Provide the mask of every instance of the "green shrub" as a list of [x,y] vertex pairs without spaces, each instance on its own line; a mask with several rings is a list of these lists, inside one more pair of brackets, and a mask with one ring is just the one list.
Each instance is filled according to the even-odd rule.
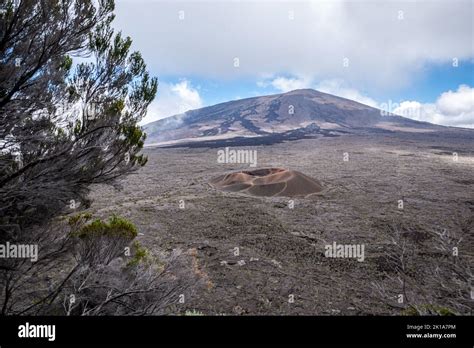
[[73,226],[80,223],[84,223],[88,221],[92,218],[92,214],[90,213],[81,213],[70,217],[68,220],[68,224],[71,226]]
[[149,253],[150,252],[137,241],[134,241],[133,245],[132,246],[132,251],[133,255],[131,259],[127,264],[127,266],[136,266],[141,263],[144,263],[152,261],[151,260]]
[[[138,234],[137,229],[133,223],[123,218],[113,215],[108,222],[97,219],[79,228],[78,230],[71,233],[72,237],[77,238],[76,251],[76,256],[84,262],[91,266],[106,265],[116,258],[124,255],[125,249]],[[138,261],[145,257],[145,250],[141,248],[136,256]]]
[[114,237],[123,237],[132,240],[138,235],[138,231],[134,224],[127,220],[123,218],[113,215],[109,220],[109,222],[105,222],[99,219],[94,220],[93,222],[84,226],[76,232],[73,235],[82,239],[87,238],[105,236]]

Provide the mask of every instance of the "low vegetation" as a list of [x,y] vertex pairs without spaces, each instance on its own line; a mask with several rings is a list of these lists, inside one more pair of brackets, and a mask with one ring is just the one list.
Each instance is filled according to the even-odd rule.
[[28,243],[39,243],[43,246],[38,261],[33,263],[22,260],[9,260],[8,268],[3,269],[6,280],[5,292],[8,296],[0,298],[3,315],[112,315],[116,314],[136,315],[160,313],[169,305],[175,301],[179,293],[183,291],[183,286],[178,283],[169,282],[165,279],[166,265],[157,261],[148,250],[135,240],[137,229],[132,223],[118,216],[113,216],[107,221],[97,219],[90,222],[91,217],[87,214],[78,214],[66,220],[58,221],[46,232],[38,233],[37,239],[32,239]]

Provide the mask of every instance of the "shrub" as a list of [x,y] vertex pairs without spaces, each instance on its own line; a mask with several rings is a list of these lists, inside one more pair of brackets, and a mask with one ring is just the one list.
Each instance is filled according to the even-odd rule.
[[78,259],[91,266],[96,266],[101,264],[108,265],[114,259],[124,254],[125,249],[138,234],[136,227],[129,221],[123,218],[114,215],[107,222],[97,219],[90,223],[71,233],[71,235],[77,239],[75,254]]
[[149,251],[141,245],[138,241],[134,241],[132,245],[132,256],[131,260],[127,263],[127,266],[136,266],[140,264],[148,263],[152,260],[149,254]]

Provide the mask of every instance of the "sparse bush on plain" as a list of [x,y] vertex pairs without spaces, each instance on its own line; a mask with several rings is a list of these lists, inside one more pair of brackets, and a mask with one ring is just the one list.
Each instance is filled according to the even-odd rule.
[[392,308],[398,308],[403,315],[461,315],[472,314],[474,309],[471,297],[471,283],[474,276],[468,255],[458,255],[462,239],[447,230],[433,232],[426,235],[433,247],[434,255],[428,258],[424,255],[420,255],[417,247],[420,231],[409,230],[405,225],[389,225],[387,231],[390,248],[384,256],[390,270],[383,272],[384,279],[372,283],[372,288],[381,300]]
[[[181,281],[171,282],[164,277],[168,267],[152,256],[150,251],[134,240],[137,235],[137,229],[131,222],[118,216],[113,216],[107,221],[97,219],[89,222],[92,218],[89,213],[75,215],[66,220],[58,221],[46,231],[39,232],[34,236],[44,247],[37,262],[32,264],[21,260],[9,263],[10,268],[3,268],[1,282],[3,291],[0,297],[0,307],[3,315],[135,315],[162,313],[186,287]],[[34,282],[34,288],[27,285]]]

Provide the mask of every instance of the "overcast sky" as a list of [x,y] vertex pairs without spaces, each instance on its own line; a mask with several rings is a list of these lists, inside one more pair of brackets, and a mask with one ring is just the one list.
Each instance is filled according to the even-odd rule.
[[410,117],[441,124],[474,127],[474,10],[472,0],[401,1],[215,1],[117,0],[115,27],[133,38],[135,49],[141,51],[152,74],[159,77],[160,84],[157,99],[150,108],[145,122],[151,121],[202,106],[239,98],[282,92],[299,88],[313,88],[379,107],[390,106],[390,110]]

